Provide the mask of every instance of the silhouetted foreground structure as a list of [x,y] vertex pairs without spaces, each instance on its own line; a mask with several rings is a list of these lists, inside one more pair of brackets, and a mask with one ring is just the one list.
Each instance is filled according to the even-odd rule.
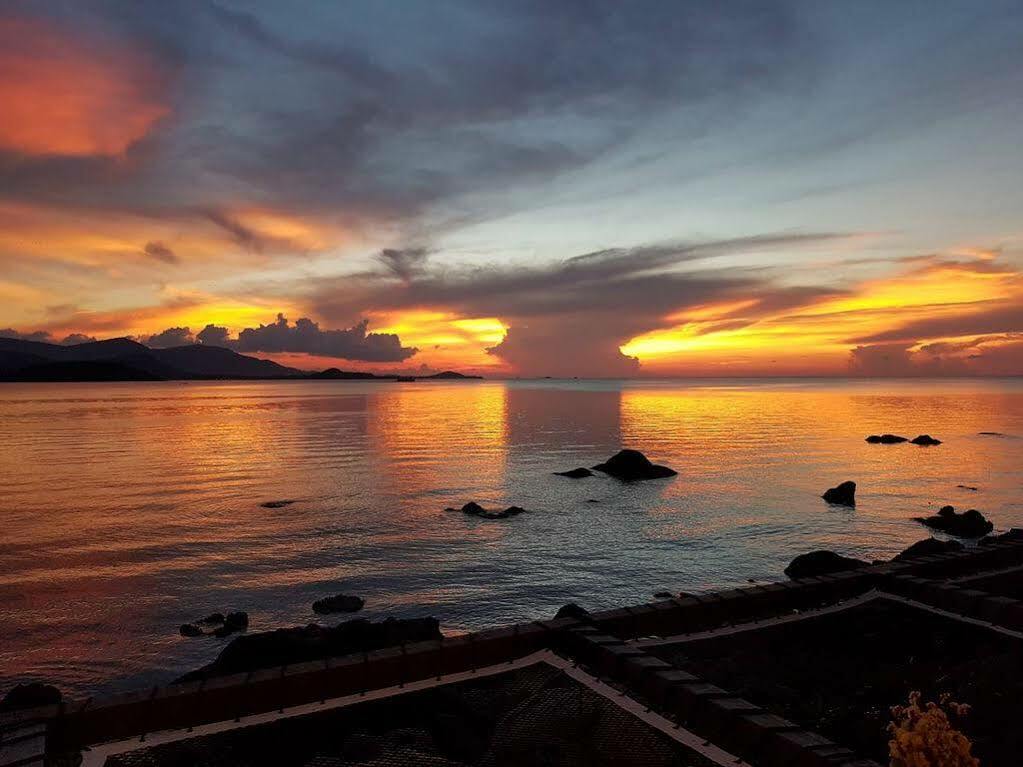
[[196,681],[98,700],[3,714],[0,765],[42,765],[44,751],[52,760],[81,752],[84,765],[350,765],[456,765],[593,764],[866,767],[884,758],[887,706],[903,701],[909,690],[947,691],[974,708],[965,728],[984,767],[1015,764],[1022,747],[1020,686],[1023,651],[1023,540],[1010,536],[971,549],[912,557],[833,574],[690,596],[596,613],[523,624],[361,654]]

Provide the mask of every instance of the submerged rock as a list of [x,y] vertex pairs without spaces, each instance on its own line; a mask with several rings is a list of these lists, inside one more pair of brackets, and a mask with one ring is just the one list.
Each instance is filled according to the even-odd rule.
[[670,477],[677,475],[677,472],[665,466],[653,464],[639,451],[628,449],[624,449],[606,461],[592,468],[624,481],[635,481]]
[[993,524],[984,517],[982,513],[975,509],[971,509],[957,514],[952,506],[944,506],[939,511],[937,515],[928,517],[916,517],[915,520],[931,528],[957,537],[976,538],[988,534],[993,528]]
[[474,502],[470,501],[464,505],[459,510],[448,506],[447,511],[461,511],[466,514],[486,519],[502,519],[516,516],[526,512],[524,508],[514,505],[509,507],[502,511],[494,511],[488,510]]
[[17,685],[8,691],[0,703],[0,711],[9,711],[43,706],[60,704],[62,700],[62,694],[59,689],[51,685],[38,682],[30,682]]
[[926,434],[918,436],[911,440],[911,443],[921,446],[933,446],[943,444],[940,440],[934,438]]
[[442,639],[438,620],[430,618],[399,619],[389,618],[381,622],[371,622],[365,619],[353,619],[332,627],[324,627],[316,624],[249,634],[234,639],[226,645],[213,663],[185,675],[176,681],[183,682],[263,668],[274,667],[374,650],[409,642]]
[[591,613],[575,603],[567,603],[560,608],[555,615],[555,619],[566,618],[573,618],[577,620],[584,621],[588,620]]
[[192,638],[212,634],[218,636],[224,636],[237,630],[240,620],[239,616],[245,616],[244,622],[247,627],[247,615],[243,613],[231,613],[234,617],[231,630],[224,634],[216,633],[223,629],[226,624],[227,618],[221,612],[215,612],[201,619],[179,626],[179,632],[182,636]]
[[960,484],[956,488],[972,491],[977,491],[979,487]]
[[296,502],[294,499],[285,499],[283,500],[277,500],[265,502],[261,504],[261,507],[271,509],[283,508]]
[[586,468],[581,467],[570,470],[561,472],[554,472],[555,475],[562,476],[575,479],[589,477],[593,476],[593,472]]
[[353,595],[340,594],[334,596],[323,598],[315,601],[312,606],[313,611],[319,614],[328,614],[342,612],[355,612],[361,609],[365,603],[364,599]]
[[927,538],[916,542],[894,557],[895,562],[915,557],[956,552],[963,550],[963,545],[957,541],[944,541],[933,538]]
[[855,506],[855,499],[856,483],[851,481],[846,481],[833,488],[828,489],[821,497],[827,502],[833,504],[849,506]]
[[866,442],[873,444],[892,444],[903,443],[909,441],[908,438],[892,434],[887,433],[880,435],[871,435],[866,438]]
[[790,578],[796,579],[823,575],[855,569],[867,566],[867,562],[853,558],[846,557],[827,550],[818,550],[796,556],[784,570],[784,574]]
[[191,638],[203,636],[205,633],[198,625],[192,624],[181,624],[179,627],[179,633],[181,636]]

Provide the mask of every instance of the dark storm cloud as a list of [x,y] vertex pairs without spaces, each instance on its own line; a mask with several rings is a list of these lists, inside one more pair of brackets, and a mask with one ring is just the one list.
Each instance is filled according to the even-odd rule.
[[241,352],[296,353],[372,362],[387,362],[402,361],[414,355],[418,350],[414,348],[404,347],[396,334],[367,333],[368,322],[364,320],[346,330],[322,330],[317,323],[307,318],[298,319],[292,326],[283,315],[279,314],[276,323],[242,330],[232,347]]
[[385,268],[403,281],[407,282],[420,273],[429,254],[425,248],[408,248],[404,249],[383,249],[378,256],[378,260]]
[[895,328],[851,340],[850,343],[869,344],[893,341],[912,341],[923,339],[1005,333],[1023,332],[1023,306],[1018,303],[1007,304],[998,302],[993,302],[986,306],[968,306],[963,308],[963,312],[952,316],[945,316],[916,320]]
[[176,264],[180,261],[172,249],[163,243],[158,241],[150,241],[144,246],[143,251],[146,255],[156,260],[169,264]]
[[[784,5],[636,3],[596,1],[583,3],[453,3],[441,10],[422,6],[315,6],[317,13],[282,24],[277,3],[252,3],[240,11],[212,1],[185,7],[153,2],[53,6],[15,4],[23,13],[44,14],[95,39],[124,39],[149,55],[167,76],[161,87],[173,115],[128,151],[129,163],[108,159],[0,158],[0,182],[9,194],[51,201],[161,212],[201,208],[220,212],[244,197],[252,202],[356,219],[400,219],[420,213],[433,203],[478,190],[492,190],[536,174],[549,176],[587,163],[665,111],[686,104],[787,86],[801,78],[802,39],[792,12]],[[267,244],[225,213],[208,215],[243,246],[258,251]]]

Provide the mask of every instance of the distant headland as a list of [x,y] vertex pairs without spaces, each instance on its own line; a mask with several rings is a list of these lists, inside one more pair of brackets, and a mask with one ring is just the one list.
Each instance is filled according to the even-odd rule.
[[244,355],[223,347],[195,344],[166,348],[151,348],[127,338],[121,338],[70,345],[62,345],[0,337],[0,382],[92,382],[186,380],[373,380],[392,381],[481,379],[482,377],[447,371],[428,375],[378,374],[333,368],[312,372],[284,366],[272,361]]

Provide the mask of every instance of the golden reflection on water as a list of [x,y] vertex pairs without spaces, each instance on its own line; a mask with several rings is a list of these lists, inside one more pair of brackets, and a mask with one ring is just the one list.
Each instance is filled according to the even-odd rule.
[[[178,638],[176,625],[215,610],[247,609],[254,630],[311,622],[313,599],[344,590],[365,596],[367,617],[435,614],[453,631],[546,616],[567,600],[598,607],[640,602],[662,588],[690,590],[776,577],[794,553],[826,547],[868,558],[889,556],[927,533],[909,518],[946,503],[982,509],[1002,529],[1023,524],[1019,467],[1023,461],[1023,389],[1018,382],[912,383],[538,382],[416,383],[308,382],[0,386],[0,474],[6,482],[0,502],[0,686],[29,674],[62,681],[67,689],[91,692],[160,681],[209,660],[221,645]],[[628,486],[600,476],[578,481],[552,476],[552,471],[593,465],[622,447],[634,447],[681,472],[674,480]],[[494,507],[522,504],[530,513],[507,521],[484,521],[443,510],[472,500]],[[907,435],[930,433],[946,442],[937,448],[867,445],[864,436],[888,431]],[[847,478],[860,484],[856,510],[831,508],[818,497],[825,488]],[[272,510],[260,505],[273,499],[295,502]]]

